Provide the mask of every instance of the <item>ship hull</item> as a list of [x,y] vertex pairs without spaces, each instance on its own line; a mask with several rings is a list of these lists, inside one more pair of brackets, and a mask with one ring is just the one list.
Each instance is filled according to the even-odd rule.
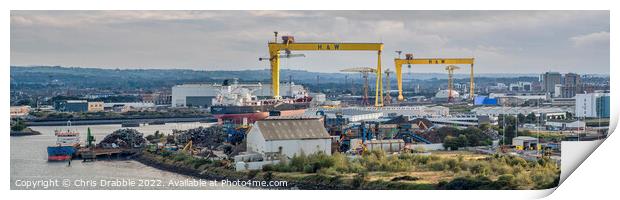
[[309,106],[309,102],[300,102],[298,103],[285,103],[273,105],[255,106],[221,106],[217,105],[211,106],[211,113],[218,119],[218,123],[221,124],[224,122],[231,122],[235,124],[253,123],[253,122],[267,118],[269,116],[269,112],[276,111],[280,113],[279,116],[289,116],[302,115],[306,110]]
[[49,146],[51,147],[47,147],[48,159],[48,161],[62,161],[71,159],[76,153],[77,150],[76,147],[70,146]]
[[[241,124],[245,123],[249,124],[259,120],[265,119],[265,118],[269,117],[269,112],[255,112],[253,113],[248,113],[226,114],[214,114],[214,117],[218,120],[218,124],[222,124],[225,122],[231,122],[235,124]],[[306,109],[298,109],[296,110],[285,110],[279,111],[281,117],[282,116],[291,116],[302,115],[305,113]]]
[[211,106],[211,113],[216,115],[219,114],[243,114],[263,112],[276,111],[282,111],[280,112],[291,110],[297,110],[306,109],[309,107],[309,103],[305,102],[306,103],[286,103],[273,105],[255,106],[237,106],[215,105]]

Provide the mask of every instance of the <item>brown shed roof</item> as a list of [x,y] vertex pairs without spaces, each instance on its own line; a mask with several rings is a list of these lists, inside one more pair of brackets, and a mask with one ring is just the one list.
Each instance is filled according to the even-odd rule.
[[256,122],[257,126],[265,139],[266,141],[273,140],[284,140],[307,139],[331,139],[328,133],[324,127],[322,122],[317,119],[297,119],[293,120],[289,119],[283,120],[277,120],[264,120]]

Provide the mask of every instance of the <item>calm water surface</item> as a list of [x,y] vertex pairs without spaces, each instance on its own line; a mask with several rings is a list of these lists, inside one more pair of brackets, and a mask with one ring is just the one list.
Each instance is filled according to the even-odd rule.
[[[47,156],[46,147],[55,143],[54,130],[68,128],[61,126],[39,126],[31,128],[42,133],[41,135],[32,136],[10,137],[11,156],[10,161],[10,173],[11,189],[210,189],[249,189],[244,187],[224,186],[219,184],[211,185],[209,180],[203,180],[202,184],[207,184],[201,186],[199,180],[194,178],[153,168],[132,160],[112,160],[100,159],[95,162],[83,162],[77,159],[73,160],[69,167],[68,162],[47,162]],[[164,125],[144,125],[140,127],[131,127],[148,136],[156,131],[166,134],[172,133],[172,129],[186,129],[210,125],[205,123],[169,123]],[[85,125],[83,126],[72,126],[71,129],[79,130],[83,145],[85,142],[87,129],[89,126],[97,142],[101,140],[108,134],[121,128],[121,125]],[[186,184],[184,185],[174,185],[172,184]]]

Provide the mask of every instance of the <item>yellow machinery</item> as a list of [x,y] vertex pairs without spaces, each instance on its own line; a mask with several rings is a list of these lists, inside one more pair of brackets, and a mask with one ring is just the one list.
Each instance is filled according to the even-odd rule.
[[469,97],[473,102],[474,94],[474,70],[473,72],[474,64],[474,58],[413,58],[413,54],[406,54],[405,59],[397,58],[394,59],[395,63],[395,72],[397,77],[398,93],[399,91],[398,97],[398,101],[403,101],[404,99],[402,88],[402,66],[405,64],[411,65],[416,64],[420,65],[421,64],[441,64],[443,65],[470,64],[470,89],[469,87],[470,93]]
[[445,67],[445,70],[449,71],[448,72],[448,102],[452,102],[453,100],[453,74],[454,70],[461,69],[457,66],[453,65],[449,65]]
[[194,154],[193,143],[191,139],[184,147],[182,150],[182,152],[186,153],[190,153],[188,154],[192,155]]
[[368,99],[369,83],[368,79],[369,73],[374,73],[377,71],[373,68],[367,67],[360,67],[358,68],[351,68],[340,70],[342,72],[356,72],[361,73],[363,78],[364,78],[364,83],[363,94],[362,105],[366,106],[369,104]]
[[275,40],[268,43],[269,53],[269,59],[271,67],[272,79],[272,89],[274,98],[281,98],[279,93],[280,75],[280,52],[284,50],[286,55],[291,54],[292,51],[376,51],[378,57],[376,71],[377,78],[376,83],[375,106],[383,106],[382,78],[381,61],[381,53],[384,47],[383,43],[345,43],[323,42],[304,43],[304,42],[299,43],[294,41],[294,37],[290,36],[282,36],[282,42],[278,44],[278,33],[274,32],[275,36]]

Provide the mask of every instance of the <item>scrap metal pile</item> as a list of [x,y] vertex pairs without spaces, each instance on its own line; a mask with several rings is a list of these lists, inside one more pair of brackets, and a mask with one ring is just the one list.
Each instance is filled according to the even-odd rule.
[[146,143],[142,133],[134,129],[119,129],[108,135],[97,145],[97,147],[104,148],[137,148],[144,147]]
[[449,134],[443,133],[438,133],[438,131],[436,130],[430,130],[432,131],[420,132],[415,133],[417,134],[424,138],[433,143],[442,143],[446,135],[450,135]]
[[191,140],[194,146],[199,147],[204,147],[212,149],[216,148],[223,144],[227,136],[227,134],[224,128],[220,126],[214,126],[210,127],[200,127],[192,129],[184,130],[178,130],[174,131],[174,133],[178,142],[184,144]]

